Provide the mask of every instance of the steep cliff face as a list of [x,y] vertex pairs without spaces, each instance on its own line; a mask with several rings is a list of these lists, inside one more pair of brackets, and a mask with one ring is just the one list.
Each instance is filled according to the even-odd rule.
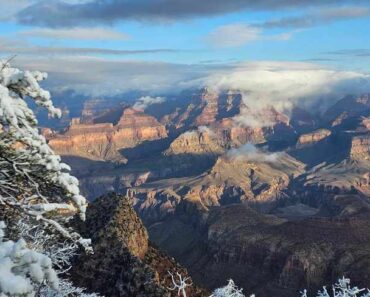
[[[213,255],[210,266],[212,271],[223,270],[229,265],[236,267],[244,266],[245,275],[240,275],[229,270],[230,276],[245,284],[249,290],[253,288],[264,287],[262,296],[294,296],[303,288],[317,288],[324,282],[331,283],[337,276],[343,274],[359,281],[364,285],[370,274],[370,269],[359,268],[370,260],[370,254],[366,250],[370,243],[370,237],[360,235],[370,229],[370,223],[368,219],[359,219],[355,218],[334,220],[326,219],[308,220],[293,222],[285,222],[272,217],[263,216],[246,208],[231,206],[215,210],[216,211],[210,214],[207,238],[209,251]],[[245,279],[253,271],[255,276],[246,284]]]
[[211,91],[206,88],[201,91],[200,97],[201,103],[204,107],[202,109],[201,113],[195,120],[195,124],[196,126],[207,125],[212,123],[216,121],[216,118],[219,112],[219,95],[216,93]]
[[[202,89],[195,91],[188,95],[190,99],[185,106],[175,108],[173,111],[163,116],[161,122],[170,127],[172,127],[176,130],[182,130],[205,125],[210,125],[224,118],[236,116],[240,112],[241,104],[241,93],[231,91],[218,93],[208,88],[202,88]],[[182,97],[181,101],[186,101]]]
[[[298,292],[304,288],[315,290],[325,283],[331,283],[340,275],[345,275],[365,286],[370,273],[368,264],[370,260],[370,236],[362,236],[363,231],[368,234],[370,222],[367,216],[358,217],[350,217],[333,219],[323,218],[288,221],[269,215],[263,215],[245,205],[233,205],[211,208],[207,214],[197,216],[204,218],[196,222],[188,210],[178,211],[178,215],[160,224],[154,225],[149,228],[151,238],[181,262],[190,268],[191,273],[196,280],[208,287],[213,288],[225,279],[231,278],[244,288],[244,292],[254,292],[262,297],[273,296],[290,297],[297,296]],[[163,232],[165,224],[170,226],[167,234]],[[181,234],[177,229],[182,228]],[[186,224],[190,220],[193,224]]]
[[[177,292],[168,290],[172,283],[168,271],[174,273],[178,272],[185,277],[188,276],[188,272],[173,260],[152,246],[148,239],[147,231],[131,206],[129,200],[114,194],[110,194],[95,201],[89,208],[85,225],[81,227],[86,236],[92,239],[94,251],[94,255],[86,255],[79,258],[72,272],[73,277],[77,283],[91,291],[98,292],[106,296],[161,297],[177,296]],[[194,285],[186,290],[189,296],[207,296],[204,291]]]
[[145,114],[141,111],[132,108],[128,108],[124,110],[122,115],[115,127],[116,131],[112,136],[112,141],[117,144],[121,148],[132,147],[143,141],[149,141],[164,138],[168,136],[167,133],[166,128],[161,124],[153,117]]
[[60,155],[80,156],[94,160],[111,160],[125,162],[125,158],[118,153],[120,149],[133,147],[144,141],[149,141],[167,137],[167,133],[165,127],[158,122],[155,118],[147,115],[142,112],[129,108],[125,108],[117,124],[108,123],[86,124],[80,123],[79,119],[73,120],[67,131],[62,135],[57,135],[49,141],[50,146]]

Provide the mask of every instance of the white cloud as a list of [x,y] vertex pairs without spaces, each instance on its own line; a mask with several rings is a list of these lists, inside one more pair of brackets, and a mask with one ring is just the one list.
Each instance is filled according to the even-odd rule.
[[206,36],[206,41],[213,46],[221,48],[224,47],[239,47],[247,44],[253,42],[261,40],[272,41],[286,41],[292,38],[294,32],[286,32],[278,34],[268,35],[264,35],[262,29],[257,27],[251,26],[247,24],[230,24],[228,25],[224,25],[217,28],[211,32]]
[[140,98],[139,98],[135,104],[134,104],[133,108],[138,109],[144,110],[149,106],[155,104],[159,104],[165,102],[165,98],[163,97],[158,97],[144,96]]
[[269,125],[268,120],[262,117],[258,118],[258,110],[271,106],[282,112],[288,113],[295,106],[310,108],[316,112],[327,107],[347,94],[358,94],[370,91],[370,76],[365,73],[330,69],[319,65],[308,63],[284,62],[265,62],[243,63],[236,67],[221,65],[190,65],[156,62],[149,62],[134,60],[96,58],[76,55],[71,57],[55,56],[31,57],[19,55],[12,62],[22,68],[50,72],[45,84],[54,91],[69,89],[88,95],[113,95],[132,90],[142,91],[147,95],[155,96],[169,92],[176,93],[189,88],[197,88],[207,86],[217,91],[233,90],[241,93],[244,103],[249,106],[251,110],[255,111],[253,117],[250,113],[242,113],[237,122],[254,126],[263,125]]
[[[363,73],[351,71],[344,71],[326,68],[316,64],[293,62],[270,62],[261,62],[245,63],[231,70],[220,71],[211,75],[203,81],[203,84],[212,88],[216,91],[237,90],[241,92],[244,103],[252,109],[257,110],[272,106],[278,111],[288,113],[295,106],[306,108],[320,107],[324,109],[347,94],[357,94],[370,91],[370,75]],[[244,117],[250,116],[250,109]],[[258,121],[258,117],[252,119]],[[320,112],[316,108],[315,112]]]
[[13,61],[14,65],[23,69],[37,70],[44,71],[49,73],[49,77],[44,83],[46,87],[55,91],[74,90],[79,93],[95,96],[114,95],[133,90],[145,92],[145,94],[150,95],[167,92],[176,93],[184,89],[184,82],[189,81],[195,81],[208,76],[211,70],[218,66],[191,65],[187,65],[159,62],[151,62],[136,60],[114,59],[108,59],[75,55],[70,57],[58,56],[30,57],[19,55]]
[[100,41],[109,40],[126,40],[131,39],[129,35],[121,32],[104,28],[73,28],[69,29],[34,29],[21,32],[19,34],[23,36],[29,37],[33,37],[53,39],[58,39],[81,40],[96,40]]
[[281,153],[272,153],[264,152],[256,148],[253,144],[248,143],[236,148],[230,149],[226,154],[227,157],[231,159],[247,159],[248,161],[265,162],[273,163],[274,162],[281,156]]
[[270,119],[267,118],[265,114],[261,111],[258,110],[252,113],[249,111],[242,110],[241,113],[233,118],[235,122],[239,125],[247,127],[257,128],[262,127],[266,127],[273,126],[274,122]]

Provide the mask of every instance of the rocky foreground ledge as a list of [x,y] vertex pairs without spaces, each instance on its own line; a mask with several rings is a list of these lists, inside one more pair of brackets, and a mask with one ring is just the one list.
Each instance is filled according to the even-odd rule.
[[[189,277],[187,270],[179,265],[176,261],[154,247],[148,239],[148,234],[143,224],[133,209],[129,200],[122,196],[110,193],[94,201],[88,208],[86,224],[80,227],[85,236],[91,237],[95,254],[82,256],[78,259],[71,274],[76,282],[89,290],[100,293],[105,296],[156,297],[166,297],[177,296],[177,291],[170,291],[168,287],[172,287],[169,271],[173,273],[179,272],[184,277]],[[200,297],[208,296],[207,292],[194,285],[187,288],[188,296]]]

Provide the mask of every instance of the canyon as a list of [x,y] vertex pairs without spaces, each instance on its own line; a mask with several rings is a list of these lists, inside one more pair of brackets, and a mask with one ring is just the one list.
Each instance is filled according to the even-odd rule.
[[[370,279],[369,262],[370,198],[370,95],[342,97],[320,116],[298,106],[288,114],[281,113],[272,106],[266,106],[256,109],[245,103],[242,94],[235,90],[217,93],[207,88],[198,90],[190,90],[166,101],[149,106],[144,110],[135,109],[125,102],[101,109],[101,102],[86,104],[79,119],[74,119],[64,131],[42,130],[51,146],[72,168],[74,175],[78,177],[82,191],[91,201],[108,192],[121,193],[132,205],[148,231],[149,240],[173,257],[186,268],[196,284],[209,290],[224,284],[228,278],[233,278],[245,291],[258,293],[258,296],[295,296],[301,288],[316,289],[324,282],[330,283],[342,275],[349,276],[360,285],[366,286],[364,279]],[[139,258],[145,255],[143,251],[138,253]],[[145,238],[142,248],[147,246]],[[104,198],[108,205],[109,198]]]

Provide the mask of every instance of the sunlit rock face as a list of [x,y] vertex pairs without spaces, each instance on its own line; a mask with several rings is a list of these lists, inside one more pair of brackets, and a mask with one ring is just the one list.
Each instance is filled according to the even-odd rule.
[[350,155],[352,159],[366,160],[370,160],[370,133],[366,133],[368,134],[353,137],[351,144],[351,148]]
[[302,147],[312,145],[318,142],[323,140],[329,136],[331,135],[331,131],[327,129],[318,129],[320,130],[316,130],[310,133],[302,134],[299,138],[297,143],[297,147]]
[[109,123],[95,123],[89,124],[81,123],[79,119],[72,120],[70,127],[61,135],[56,136],[49,141],[50,146],[60,155],[68,155],[88,158],[94,160],[111,160],[124,162],[125,158],[118,153],[120,149],[133,147],[142,142],[147,141],[155,140],[167,137],[167,133],[166,128],[153,117],[146,115],[141,111],[130,108],[125,108],[117,124]]

